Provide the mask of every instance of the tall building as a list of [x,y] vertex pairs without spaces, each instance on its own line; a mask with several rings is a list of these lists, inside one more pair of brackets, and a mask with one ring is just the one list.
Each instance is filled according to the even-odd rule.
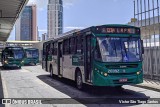
[[48,38],[53,38],[57,36],[58,35],[63,33],[63,4],[62,0],[49,0],[48,3],[48,26],[47,30],[48,28],[47,35],[48,33]]
[[43,34],[42,35],[42,41],[48,40],[47,39],[47,34],[45,33]]
[[37,41],[38,38],[37,33],[37,9],[36,5],[28,5],[30,6],[26,6],[23,11],[19,19],[17,20],[16,24],[15,28],[16,26],[16,40],[29,41]]

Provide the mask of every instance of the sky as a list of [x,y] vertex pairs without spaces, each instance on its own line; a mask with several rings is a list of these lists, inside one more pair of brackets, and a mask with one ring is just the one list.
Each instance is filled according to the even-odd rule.
[[[63,32],[66,32],[75,29],[83,29],[92,26],[107,24],[125,24],[131,21],[130,20],[134,15],[133,9],[134,10],[133,0],[63,0]],[[39,34],[40,38],[43,33],[47,33],[47,8],[48,0],[29,0],[29,3],[27,4],[36,4],[37,6],[37,21]],[[15,40],[15,30],[14,28],[8,40]]]

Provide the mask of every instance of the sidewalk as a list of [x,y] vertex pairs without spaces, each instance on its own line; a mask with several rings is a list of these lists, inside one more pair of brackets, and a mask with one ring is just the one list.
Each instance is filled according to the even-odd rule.
[[148,79],[144,79],[143,83],[135,85],[134,86],[138,87],[145,88],[156,91],[160,92],[160,81],[152,80]]

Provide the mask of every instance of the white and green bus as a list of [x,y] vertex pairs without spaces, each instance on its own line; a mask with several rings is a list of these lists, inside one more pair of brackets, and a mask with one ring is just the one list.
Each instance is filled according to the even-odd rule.
[[49,40],[43,43],[43,49],[42,68],[49,72],[50,72],[50,76],[56,75],[59,77],[67,78],[76,82],[77,88],[82,89],[83,84],[87,84],[95,86],[111,86],[119,88],[123,85],[138,84],[143,82],[143,74],[142,65],[143,43],[140,36],[140,28],[132,26],[124,25],[104,25],[100,26],[95,26],[91,27],[57,38]]

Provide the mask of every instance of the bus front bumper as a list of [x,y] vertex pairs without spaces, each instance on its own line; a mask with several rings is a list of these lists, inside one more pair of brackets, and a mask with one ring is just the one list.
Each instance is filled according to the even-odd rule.
[[29,59],[25,59],[23,64],[31,64],[31,63],[35,64],[39,63],[39,60],[32,59],[34,60]]
[[[95,76],[94,74],[93,81],[93,85],[98,86],[114,86],[112,87],[124,85],[138,84],[143,82],[143,73],[141,73],[138,75],[123,76],[118,75],[120,76],[108,76],[110,75],[106,76],[106,77],[98,73],[97,72]],[[125,79],[126,80],[128,81],[122,81],[124,82],[120,81]]]
[[7,63],[9,64],[5,64],[2,66],[7,67],[21,67],[22,66],[21,63]]

